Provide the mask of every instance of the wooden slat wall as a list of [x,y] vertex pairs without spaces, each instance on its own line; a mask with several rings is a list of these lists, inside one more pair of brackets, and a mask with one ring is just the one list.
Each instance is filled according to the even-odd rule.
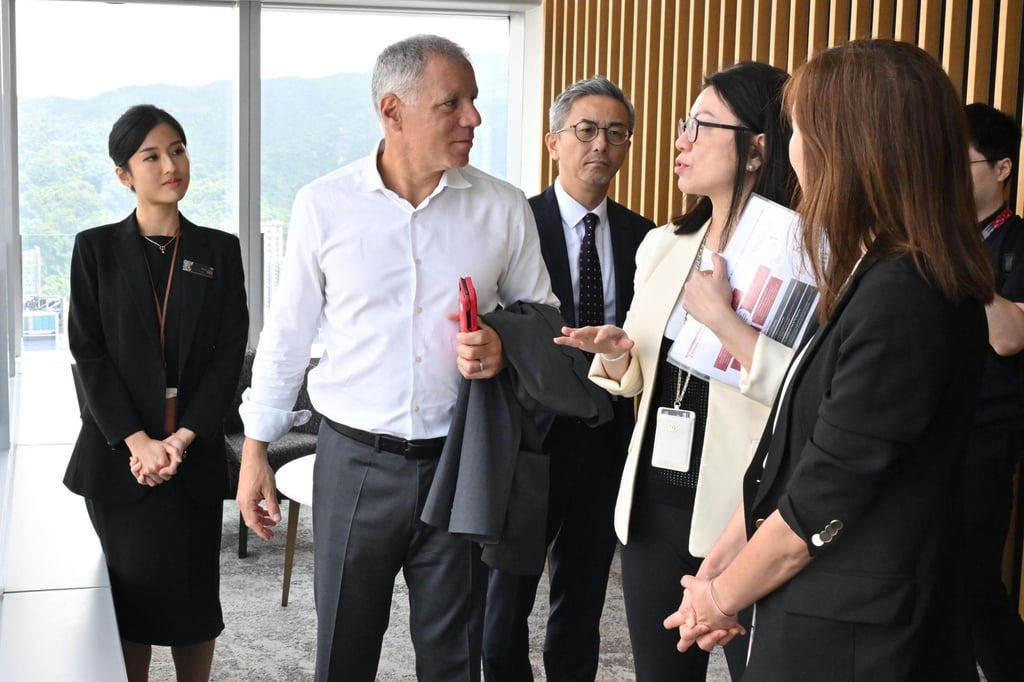
[[[967,102],[987,102],[1019,117],[1024,105],[1020,69],[1024,12],[1020,0],[833,0],[829,3],[805,0],[545,0],[545,110],[553,97],[571,82],[600,73],[618,82],[633,99],[639,117],[632,150],[612,189],[614,197],[662,224],[680,212],[682,199],[675,187],[672,164],[676,120],[686,113],[706,74],[745,59],[760,59],[792,71],[815,51],[860,37],[887,37],[914,42],[938,57]],[[543,183],[551,182],[557,170],[551,160],[545,160],[541,173]],[[1024,193],[1016,201],[1019,212],[1024,212]]]
[[[792,71],[817,50],[862,37],[885,37],[914,42],[938,58],[967,103],[986,102],[1021,119],[1024,101],[1021,73],[1023,9],[1019,0],[775,0],[545,0],[545,110],[555,95],[571,82],[602,73],[622,86],[637,108],[637,124],[632,149],[610,192],[614,198],[661,224],[680,214],[683,202],[672,172],[676,120],[685,115],[699,90],[704,75],[745,59],[758,59]],[[1024,163],[1019,163],[1012,200],[1019,213],[1024,213],[1024,193],[1015,190],[1024,178]],[[544,186],[556,176],[556,167],[546,156],[540,173]],[[1005,568],[1008,581],[1018,563],[1017,558]],[[1024,615],[1024,589],[1020,609]]]

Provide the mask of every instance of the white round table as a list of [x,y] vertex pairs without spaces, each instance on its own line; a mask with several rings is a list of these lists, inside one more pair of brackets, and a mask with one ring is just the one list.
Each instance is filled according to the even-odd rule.
[[316,454],[301,457],[282,465],[275,473],[277,490],[289,499],[285,562],[282,591],[282,606],[287,606],[300,506],[302,504],[311,505],[313,494],[313,471]]

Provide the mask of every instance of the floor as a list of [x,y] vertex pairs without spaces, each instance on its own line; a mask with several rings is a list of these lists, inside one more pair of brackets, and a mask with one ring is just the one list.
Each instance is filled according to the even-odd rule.
[[[217,642],[212,678],[216,682],[286,682],[312,679],[315,649],[314,638],[316,622],[312,594],[312,538],[309,507],[301,507],[295,560],[288,607],[281,607],[281,586],[284,551],[284,521],[275,537],[265,543],[250,534],[248,558],[237,558],[238,523],[237,508],[233,502],[225,502],[221,562],[221,596],[226,628]],[[78,415],[68,355],[57,351],[25,354],[20,364],[21,413],[15,416],[17,427],[16,438],[19,445],[67,445],[68,454],[78,431]],[[631,655],[623,610],[617,556],[612,571],[602,624],[602,650],[597,681],[604,682],[633,680]],[[396,581],[390,625],[385,637],[378,676],[381,682],[415,680],[414,656],[407,629],[408,597],[400,575]],[[532,657],[536,679],[544,680],[540,662],[547,591],[542,579],[537,606],[531,620]],[[168,649],[157,648],[154,652],[151,679],[155,682],[175,679]],[[726,682],[730,679],[720,650],[712,654],[708,682]]]

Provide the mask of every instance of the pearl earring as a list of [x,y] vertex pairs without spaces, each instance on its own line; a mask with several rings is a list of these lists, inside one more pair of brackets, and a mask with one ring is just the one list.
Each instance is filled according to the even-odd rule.
[[749,173],[750,172],[754,171],[754,166],[752,163],[748,163],[746,167],[746,169]]

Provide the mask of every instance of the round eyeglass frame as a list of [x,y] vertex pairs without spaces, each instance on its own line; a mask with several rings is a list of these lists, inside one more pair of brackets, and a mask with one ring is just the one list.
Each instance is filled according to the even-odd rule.
[[703,127],[743,131],[755,133],[757,131],[749,127],[701,121],[694,116],[691,116],[685,119],[679,118],[677,126],[677,133],[679,138],[685,136],[689,142],[693,143],[697,141],[700,127]]
[[[632,135],[632,131],[626,129],[624,138],[619,141],[614,141],[608,132],[616,132],[621,126],[600,126],[595,122],[587,119],[583,119],[574,124],[566,126],[561,129],[553,131],[554,134],[559,134],[567,130],[572,129],[574,136],[580,141],[585,143],[590,142],[596,139],[602,130],[604,131],[606,141],[613,146],[620,146],[626,144],[630,139]],[[589,136],[580,133],[578,126],[583,125],[592,126],[594,130],[594,134]],[[620,128],[625,129],[625,125]]]

